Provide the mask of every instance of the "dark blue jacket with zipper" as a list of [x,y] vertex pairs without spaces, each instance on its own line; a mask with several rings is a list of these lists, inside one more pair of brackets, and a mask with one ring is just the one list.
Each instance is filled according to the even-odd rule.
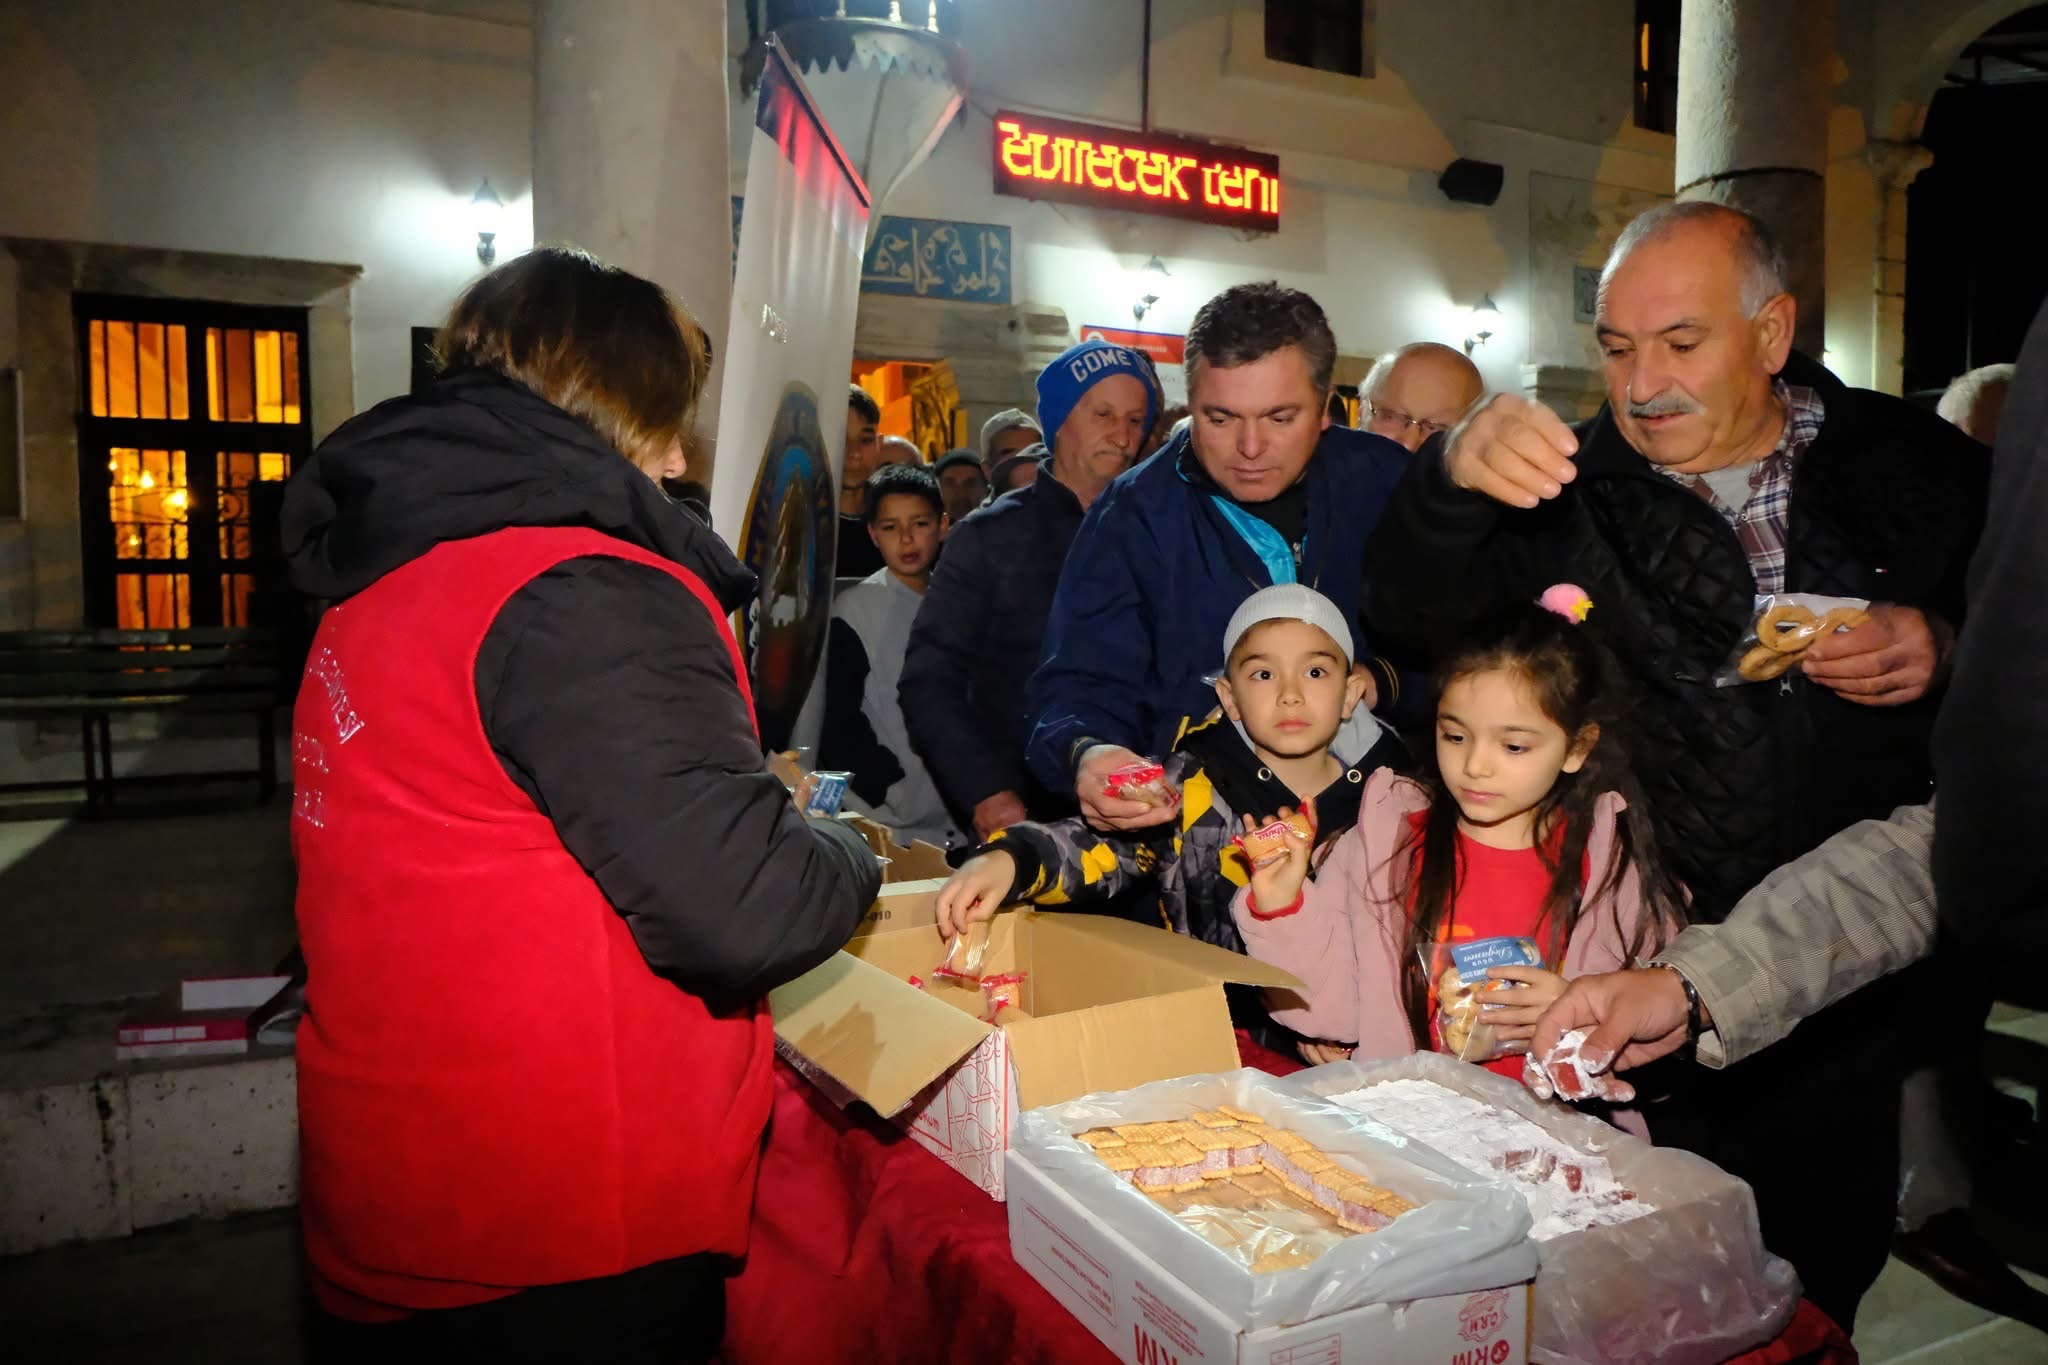
[[[1047,626],[1043,654],[1027,695],[1033,730],[1026,755],[1034,775],[1052,791],[1071,794],[1077,755],[1090,743],[1112,743],[1150,754],[1168,753],[1182,716],[1205,714],[1216,702],[1209,678],[1222,669],[1222,637],[1232,613],[1251,593],[1277,582],[1298,581],[1328,596],[1351,621],[1358,658],[1370,660],[1359,614],[1365,545],[1410,457],[1396,442],[1358,430],[1333,426],[1323,432],[1304,474],[1305,532],[1298,569],[1283,537],[1222,493],[1197,462],[1187,430],[1117,480],[1091,507],[1069,552]],[[1399,684],[1384,667],[1377,678],[1382,710],[1393,703]]]

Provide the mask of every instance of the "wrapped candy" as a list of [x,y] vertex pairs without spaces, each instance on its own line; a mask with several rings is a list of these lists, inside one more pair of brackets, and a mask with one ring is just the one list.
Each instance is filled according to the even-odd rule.
[[1105,793],[1112,798],[1137,801],[1149,805],[1169,804],[1177,795],[1166,779],[1164,766],[1155,762],[1143,761],[1121,766],[1110,773],[1105,780]]
[[1007,1007],[1020,1007],[1022,985],[1029,975],[1026,971],[985,975],[979,980],[986,1004],[982,1018],[986,1022],[996,1023],[1001,1010]]
[[1313,839],[1314,831],[1306,815],[1298,812],[1280,820],[1276,820],[1253,832],[1234,836],[1234,842],[1243,851],[1247,860],[1255,867],[1268,858],[1285,850],[1290,832],[1304,839]]
[[946,955],[931,973],[936,978],[970,986],[977,986],[982,981],[982,969],[989,942],[989,928],[986,920],[972,923],[964,933],[955,933],[949,941]]

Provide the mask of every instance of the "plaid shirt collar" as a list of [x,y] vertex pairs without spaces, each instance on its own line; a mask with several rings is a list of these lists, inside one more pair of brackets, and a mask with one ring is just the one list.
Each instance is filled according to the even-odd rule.
[[1731,507],[1702,476],[1685,474],[1658,467],[1668,478],[1690,489],[1718,512],[1740,541],[1752,569],[1758,594],[1774,594],[1784,590],[1785,545],[1794,465],[1821,432],[1826,410],[1816,390],[1775,380],[1773,390],[1786,415],[1779,442],[1772,452],[1750,466],[1749,493],[1742,505]]

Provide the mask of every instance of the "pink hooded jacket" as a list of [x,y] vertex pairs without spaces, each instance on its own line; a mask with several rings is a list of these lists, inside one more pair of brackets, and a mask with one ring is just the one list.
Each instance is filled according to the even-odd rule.
[[[1265,919],[1249,912],[1249,888],[1239,889],[1230,907],[1251,956],[1289,971],[1304,983],[1300,1007],[1272,1009],[1274,1020],[1309,1037],[1356,1041],[1358,1061],[1405,1056],[1428,1045],[1413,1036],[1404,1002],[1403,977],[1408,911],[1400,891],[1395,856],[1408,839],[1408,816],[1427,808],[1428,796],[1420,785],[1383,767],[1368,778],[1357,825],[1337,840],[1314,879],[1303,883],[1303,904],[1296,913]],[[1568,940],[1561,975],[1570,978],[1629,967],[1627,947],[1643,911],[1639,878],[1631,867],[1624,870],[1611,910],[1599,886],[1589,886],[1586,901],[1596,912],[1583,916]],[[1626,805],[1617,792],[1600,796],[1586,852],[1588,866],[1604,873],[1614,848],[1617,818]],[[1664,935],[1653,933],[1645,946],[1646,954],[1660,946]],[[1640,1134],[1640,1119],[1621,1125]],[[1269,1003],[1289,997],[1269,992]]]

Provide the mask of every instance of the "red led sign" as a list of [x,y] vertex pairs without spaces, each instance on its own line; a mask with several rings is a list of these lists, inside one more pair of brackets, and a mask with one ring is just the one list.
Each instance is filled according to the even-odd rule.
[[994,189],[999,193],[1096,207],[1174,216],[1201,222],[1271,232],[1278,230],[1281,193],[1278,157],[1195,140],[1070,122],[1033,115],[999,112],[995,119]]

